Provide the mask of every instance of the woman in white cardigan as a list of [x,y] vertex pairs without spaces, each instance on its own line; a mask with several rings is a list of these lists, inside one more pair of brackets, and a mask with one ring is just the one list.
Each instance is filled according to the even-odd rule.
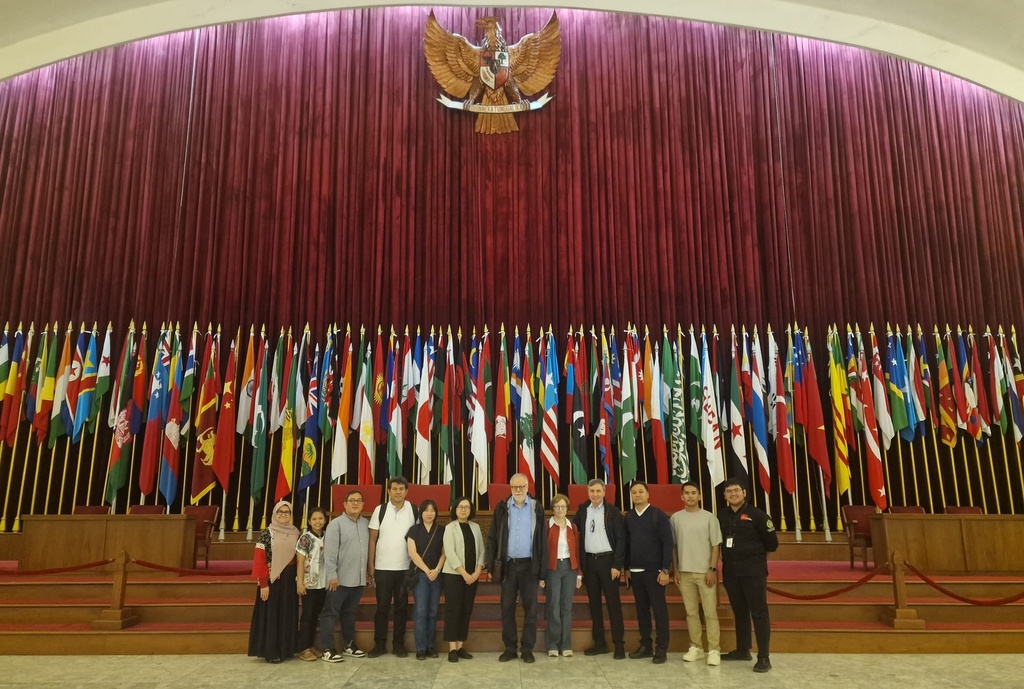
[[483,570],[485,553],[481,529],[473,520],[476,511],[472,502],[465,496],[456,501],[451,516],[451,522],[446,526],[443,538],[445,561],[442,573],[445,598],[445,612],[443,638],[450,643],[449,662],[458,662],[460,658],[469,660],[473,656],[462,647],[467,637],[479,579]]

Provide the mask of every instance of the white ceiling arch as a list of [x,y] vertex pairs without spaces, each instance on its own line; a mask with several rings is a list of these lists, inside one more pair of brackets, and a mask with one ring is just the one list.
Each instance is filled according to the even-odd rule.
[[[561,0],[558,7],[619,11],[675,17],[757,28],[825,39],[898,55],[949,72],[1024,102],[1024,3],[1017,0],[775,0]],[[0,80],[65,58],[107,46],[194,27],[262,17],[355,7],[395,5],[373,0],[93,0],[49,0],[26,3],[22,0],[0,0]],[[523,1],[488,3],[503,6],[552,6],[552,2]],[[478,5],[482,3],[450,0],[443,3],[401,3],[413,5]]]

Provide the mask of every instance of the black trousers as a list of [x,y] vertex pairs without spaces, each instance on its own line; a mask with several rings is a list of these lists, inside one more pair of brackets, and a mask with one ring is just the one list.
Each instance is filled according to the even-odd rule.
[[301,597],[301,615],[299,625],[299,644],[303,650],[314,647],[319,616],[323,608],[327,592],[326,589],[307,589],[306,594]]
[[[538,579],[533,570],[533,562],[529,559],[506,561],[501,590],[502,638],[506,651],[532,651],[536,642]],[[516,609],[517,597],[521,599],[524,612],[524,620],[521,641],[519,640],[516,625]]]
[[377,605],[374,621],[374,640],[375,646],[382,646],[386,645],[389,616],[392,600],[394,604],[394,622],[393,643],[404,646],[405,642],[408,614],[408,593],[405,583],[407,570],[392,571],[388,570],[375,570],[376,601]]
[[583,582],[587,590],[590,614],[592,622],[592,635],[595,645],[602,646],[606,645],[602,599],[602,594],[607,604],[612,640],[615,645],[624,643],[624,628],[618,579],[614,581],[611,576],[612,556],[608,554],[596,556],[584,554],[585,561],[583,568],[584,575]]
[[[657,583],[658,572],[654,570],[646,570],[639,572],[630,572],[630,581],[633,588],[641,646],[655,650],[662,654],[666,652],[669,644],[669,622],[665,587]],[[657,635],[657,646],[652,646],[652,626],[651,621],[652,609]]]
[[474,606],[478,583],[467,585],[461,575],[444,573],[442,577],[443,592],[445,597],[443,639],[447,641],[463,641],[467,640],[470,622]]
[[765,576],[735,577],[725,576],[723,581],[735,619],[736,650],[749,651],[751,647],[751,625],[752,621],[757,643],[757,656],[767,658],[770,654],[770,623],[767,599],[767,580]]

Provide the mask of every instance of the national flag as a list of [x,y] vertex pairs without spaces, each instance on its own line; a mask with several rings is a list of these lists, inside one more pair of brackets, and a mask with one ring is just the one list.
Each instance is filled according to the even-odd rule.
[[[387,443],[387,451],[388,471],[390,477],[403,475],[402,464],[404,449],[402,406],[400,400],[402,398],[400,373],[401,353],[395,346],[388,352],[388,369],[386,379],[386,384],[388,388],[388,413],[389,417]],[[485,455],[485,466],[486,471],[486,441],[484,445]]]
[[520,416],[520,410],[522,379],[522,349],[518,327],[516,327],[515,332],[510,369],[510,400],[512,408],[513,418],[518,419]]
[[337,372],[335,367],[337,356],[336,334],[330,328],[327,335],[324,353],[319,370],[315,369],[312,375],[320,375],[318,390],[318,420],[320,436],[325,444],[331,441],[333,432],[333,422],[336,417],[331,417],[331,400],[335,399],[337,384],[336,378]]
[[871,369],[872,373],[872,390],[874,410],[885,451],[888,450],[895,435],[895,430],[889,410],[889,399],[886,392],[885,377],[883,372],[882,365],[876,338],[872,329],[870,332],[872,353]]
[[612,403],[614,412],[609,419],[609,435],[612,439],[617,436],[621,427],[622,411],[622,367],[620,367],[620,351],[616,339],[614,328],[612,328],[609,348],[610,360],[609,360]]
[[109,504],[113,504],[119,491],[126,484],[129,471],[130,445],[132,438],[130,419],[134,386],[134,373],[136,369],[136,356],[134,340],[135,327],[132,320],[124,342],[117,370],[117,378],[113,388],[111,404],[111,414],[108,420],[113,433],[108,462],[106,487],[104,493],[105,501]]
[[[858,361],[853,332],[848,323],[846,339],[846,370],[849,407],[852,419],[852,429],[854,433],[862,431],[864,426],[864,416],[862,392],[862,387],[858,370]],[[851,455],[856,449],[856,435],[848,437],[848,445]]]
[[433,390],[436,350],[433,330],[423,346],[422,367],[416,399],[415,418],[416,435],[415,448],[416,463],[418,467],[417,482],[425,485],[429,483],[433,460],[431,443],[433,423]]
[[873,331],[871,331],[872,353],[872,371],[869,375],[864,346],[858,329],[857,336],[858,360],[858,369],[861,382],[861,397],[863,401],[864,419],[864,444],[870,494],[875,505],[881,510],[887,509],[887,499],[884,481],[884,469],[879,441],[878,423],[876,413],[876,400],[881,400],[884,406],[886,400],[877,347]]
[[348,439],[352,417],[352,410],[356,384],[353,373],[354,357],[350,330],[347,330],[342,348],[342,359],[340,383],[340,398],[333,445],[331,477],[333,482],[348,474]]
[[[663,376],[661,362],[661,350],[656,342],[651,369],[648,373],[651,391],[649,408],[651,416],[650,423],[653,453],[655,458],[655,470],[654,483],[667,483],[669,478],[669,453],[665,431],[665,415],[663,385]],[[665,356],[670,358],[670,352],[665,352]]]
[[0,343],[0,403],[6,398],[6,384],[9,378],[10,368],[10,350],[8,338],[9,336],[9,321],[5,326]]
[[[6,379],[0,379],[0,387],[4,387],[4,401],[1,426],[4,440],[9,447],[14,447],[18,428],[21,418],[21,406],[22,402],[20,392],[25,387],[21,381],[25,379],[27,366],[25,362],[27,357],[23,332],[20,324],[15,334],[13,350],[7,365],[7,374]],[[42,345],[45,349],[45,335]]]
[[56,369],[56,375],[54,389],[53,406],[51,410],[48,441],[47,446],[52,449],[59,437],[66,434],[66,428],[62,418],[66,401],[67,388],[71,377],[72,359],[72,347],[71,343],[72,327],[70,322],[65,336],[61,354]]
[[621,412],[617,425],[619,436],[619,472],[622,484],[627,486],[637,477],[636,439],[635,435],[636,429],[635,419],[637,404],[634,394],[634,387],[636,383],[636,377],[634,373],[635,360],[632,352],[635,340],[626,332],[624,339],[624,345],[622,361],[621,392]]
[[[611,376],[611,360],[608,341],[603,327],[601,337],[600,383],[601,393],[595,412],[598,422],[595,439],[603,474],[602,478],[608,483],[611,479],[611,441],[614,412],[613,387]],[[595,360],[595,370],[599,366]]]
[[385,409],[382,413],[382,406],[384,402],[386,369],[385,362],[385,354],[382,344],[380,327],[378,329],[376,341],[374,346],[373,375],[369,389],[372,406],[372,415],[374,427],[374,442],[379,445],[386,443],[388,418]]
[[956,361],[958,377],[964,403],[964,427],[968,434],[977,440],[981,440],[982,430],[981,418],[978,410],[978,401],[974,384],[973,366],[969,359],[962,331],[958,332]]
[[706,450],[705,456],[712,485],[716,487],[725,481],[725,470],[719,414],[719,405],[717,397],[717,386],[714,380],[706,334],[702,331],[701,336],[701,376],[703,399],[701,409],[701,433],[702,443]]
[[[750,420],[754,441],[754,447],[758,460],[758,478],[763,491],[767,494],[771,492],[771,474],[767,451],[768,447],[765,398],[766,393],[765,389],[766,373],[763,362],[757,329],[755,325],[752,343],[752,360],[749,365],[751,373],[751,407]],[[744,356],[749,357],[748,350],[744,350]],[[743,368],[748,368],[746,362]]]
[[198,326],[195,322],[190,338],[188,351],[182,372],[180,403],[182,410],[180,429],[181,437],[186,440],[192,431],[193,421],[192,409],[196,386],[196,358],[198,339]]
[[[138,480],[138,488],[144,496],[153,491],[159,466],[163,435],[163,426],[165,405],[164,401],[168,393],[171,357],[171,349],[174,332],[169,328],[161,332],[154,358],[152,373],[149,386],[149,399]],[[51,421],[51,438],[53,434]]]
[[[206,334],[204,350],[201,361],[198,407],[195,424],[196,432],[196,449],[194,457],[190,496],[190,503],[194,505],[216,486],[217,477],[214,471],[215,451],[217,440],[217,414],[221,385],[219,370],[219,329],[216,337],[208,330]],[[235,433],[232,427],[228,435]],[[230,370],[229,375],[233,376],[234,371]]]
[[940,420],[940,431],[942,442],[951,448],[955,447],[957,440],[957,407],[952,385],[953,377],[948,362],[947,351],[951,358],[955,356],[949,334],[947,331],[947,341],[950,346],[946,348],[937,329],[934,335],[936,343],[938,398],[939,404],[938,409]]
[[836,451],[836,480],[837,492],[841,495],[850,489],[849,445],[848,441],[851,431],[851,420],[848,406],[849,398],[847,373],[839,339],[838,329],[829,329],[828,342],[830,353],[829,365],[830,387],[830,396],[832,404],[832,416],[834,439]]
[[94,433],[102,410],[104,397],[111,387],[112,324],[108,323],[104,340],[103,347],[99,356],[94,393],[92,397],[92,403],[87,420],[87,429],[89,433]]
[[489,338],[489,334],[486,328],[479,344],[476,371],[473,383],[473,398],[471,402],[473,406],[472,423],[470,430],[470,447],[475,467],[476,485],[477,494],[485,494],[490,480],[488,450],[487,417],[487,353]]
[[[307,408],[307,429],[309,420],[317,415],[309,413],[315,411],[319,402],[315,392],[319,388],[316,374],[311,375],[309,391],[313,398],[311,405],[308,399],[296,400],[296,379],[301,376],[300,370],[305,364],[298,354],[299,343],[279,337],[279,344],[275,353],[274,374],[277,378],[277,398],[274,394],[274,382],[271,383],[271,410],[284,410],[280,426],[281,434],[281,455],[274,493],[276,502],[290,495],[295,481],[295,458],[298,430],[295,419],[297,406],[301,404]],[[314,443],[312,450],[312,461],[309,466],[315,466],[319,443]],[[306,329],[301,338],[303,346],[309,333]],[[303,440],[303,470],[306,450]],[[314,368],[319,355],[318,348],[314,358]],[[271,416],[276,416],[278,412],[272,411]]]
[[162,430],[162,444],[158,484],[160,492],[168,505],[172,504],[176,496],[179,477],[181,426],[184,413],[181,402],[184,368],[176,332],[175,335],[168,376],[169,391],[167,396],[169,400],[166,416]]
[[[37,399],[41,391],[42,380],[45,374],[45,365],[49,327],[46,323],[36,350],[35,359],[32,358],[31,348],[25,348],[19,370],[23,367],[31,367],[28,382],[25,388],[25,398],[24,405],[26,419],[34,429],[34,424]],[[0,386],[6,390],[7,378],[2,378],[0,382]],[[0,438],[3,438],[3,420],[0,416]],[[34,332],[34,327],[30,326],[30,339]]]
[[268,346],[265,329],[261,329],[259,346],[254,373],[254,390],[251,409],[251,444],[253,448],[250,481],[250,495],[254,501],[261,502],[268,478],[267,456],[269,375],[271,366],[268,355]]
[[[980,432],[991,436],[991,417],[989,408],[988,397],[984,388],[984,378],[980,362],[979,347],[972,329],[969,336],[971,356],[970,379],[975,401]],[[980,433],[975,435],[976,440],[981,440]]]
[[740,376],[743,365],[741,352],[738,343],[735,327],[731,328],[731,360],[729,422],[729,436],[735,462],[733,476],[743,481],[745,485],[749,485],[749,480],[746,436],[743,413],[743,401],[740,383]]
[[985,333],[989,346],[988,350],[991,381],[990,386],[992,394],[991,415],[993,425],[999,424],[1001,434],[1004,435],[1009,427],[1009,420],[1004,405],[1004,401],[1007,391],[1007,382],[1003,367],[1002,358],[997,348],[996,341],[990,330]]
[[508,479],[508,454],[510,446],[511,400],[508,370],[508,359],[505,333],[502,329],[499,334],[499,359],[496,380],[494,435],[494,451],[492,473],[496,481],[503,482]]
[[459,382],[460,374],[456,367],[453,338],[449,327],[444,343],[444,366],[441,370],[442,374],[436,379],[441,383],[439,429],[438,437],[439,451],[439,476],[441,484],[452,484],[454,455],[454,442],[453,425],[461,416],[461,412],[457,406],[455,385],[463,385]]
[[72,442],[78,443],[82,437],[83,430],[86,426],[93,408],[93,402],[96,392],[96,387],[99,356],[97,346],[98,333],[95,324],[86,348],[75,408],[75,414],[72,432]]
[[672,464],[670,482],[679,484],[689,480],[690,472],[686,432],[686,407],[684,374],[681,349],[682,333],[681,328],[677,327],[677,340],[671,344],[671,368],[666,370],[665,377],[670,386],[672,402],[670,408],[670,428]]
[[918,325],[918,360],[922,387],[924,392],[923,398],[927,412],[931,419],[932,428],[938,428],[940,415],[939,408],[937,380],[933,376],[928,362],[925,336],[920,325]]
[[907,343],[906,360],[907,374],[907,384],[909,397],[908,414],[912,406],[918,432],[923,435],[926,429],[927,419],[927,404],[925,394],[924,376],[927,371],[927,363],[923,356],[919,358],[915,348],[912,332],[908,324],[906,339]]
[[[526,475],[529,484],[528,488],[529,494],[536,495],[535,488],[536,477],[535,470],[535,437],[536,433],[534,397],[532,387],[533,368],[532,345],[529,328],[527,331],[523,353],[520,387],[519,425],[520,429],[520,446],[518,456],[518,472]],[[518,358],[518,349],[516,354]]]
[[1012,421],[1014,434],[1014,441],[1019,444],[1024,436],[1024,415],[1018,389],[1015,383],[1020,373],[1015,364],[1020,359],[1011,359],[1005,334],[1000,327],[999,339],[1005,374],[1007,381],[1007,390],[1009,398],[1009,415]]
[[770,423],[770,430],[776,445],[776,459],[779,478],[786,491],[791,494],[796,490],[791,438],[783,367],[776,341],[769,328],[768,332],[769,360],[768,368],[771,384],[769,393]]
[[[320,411],[321,405],[329,405],[329,397],[324,396],[317,378],[317,371],[330,365],[325,362],[321,363],[320,358],[319,344],[315,344],[312,366],[308,371],[309,383],[305,401],[306,419],[302,443],[301,462],[298,481],[298,491],[305,491],[315,485],[321,465],[320,455],[321,437]],[[296,369],[293,379],[298,386],[302,378],[302,369],[307,367],[305,353],[306,335],[304,334],[299,348],[303,353],[295,359]],[[292,416],[300,401],[295,399],[296,389],[290,390],[292,397]],[[294,454],[290,459],[287,469],[291,476]],[[289,493],[291,488],[291,481],[287,480],[286,485]],[[279,481],[278,492],[282,489]]]
[[269,390],[268,423],[269,433],[273,434],[282,428],[284,422],[285,410],[287,403],[287,384],[285,380],[290,372],[286,368],[286,359],[293,359],[292,343],[282,327],[279,332],[279,338],[274,353],[273,365],[271,371]]
[[[254,344],[254,328],[250,327],[249,338],[242,370],[241,385],[238,390],[235,411],[237,433],[245,436],[246,441],[251,441],[251,421],[252,405],[256,383],[256,350]],[[218,435],[221,428],[218,427]]]
[[82,323],[73,354],[65,394],[60,413],[64,434],[74,439],[75,420],[79,395],[81,387],[81,382],[85,364],[86,352],[88,345],[89,334]]
[[[236,378],[237,374],[236,349],[241,337],[241,328],[231,342],[221,397],[221,408],[218,416],[212,467],[219,483],[226,493],[229,489],[230,477],[235,467],[235,437],[237,424],[236,413]],[[194,492],[192,503],[198,502]],[[252,343],[250,338],[250,353]]]
[[[53,328],[49,346],[43,354],[40,371],[39,392],[36,398],[35,414],[33,423],[38,443],[42,444],[47,437],[52,413],[56,381],[56,373],[60,355],[59,323],[55,322]],[[5,438],[10,438],[9,444],[13,444],[13,438],[10,433],[11,427],[4,423]],[[8,418],[5,413],[4,419],[5,423]],[[44,348],[46,341],[45,336],[43,340]]]
[[558,403],[558,388],[560,379],[555,339],[550,330],[547,337],[547,349],[543,381],[544,389],[541,403],[543,411],[541,452],[542,465],[557,487],[560,477],[557,419]]
[[364,485],[374,483],[374,468],[376,445],[375,438],[373,401],[374,389],[374,374],[372,361],[373,347],[368,345],[362,369],[363,376],[357,391],[360,400],[359,405],[360,417],[358,422],[359,434],[359,454],[358,483]]
[[690,338],[689,371],[688,381],[690,417],[689,431],[697,440],[699,445],[703,445],[703,434],[702,430],[703,418],[703,392],[702,357],[697,342],[693,327],[689,329]]
[[[576,366],[579,350],[579,342],[574,342],[570,335],[569,343],[574,349],[567,351],[566,372],[567,406],[571,398],[573,405],[570,426],[570,443],[571,477],[572,483],[585,484],[588,479],[585,463],[586,453],[586,428],[583,410],[583,400],[586,395],[578,380]],[[569,394],[570,390],[574,391],[570,398]]]
[[640,375],[638,390],[638,405],[641,423],[648,429],[653,419],[652,401],[654,394],[654,354],[649,331],[645,328],[642,365],[638,368]]
[[885,378],[888,395],[890,412],[893,431],[909,442],[913,440],[915,430],[910,422],[907,412],[906,382],[905,360],[900,354],[901,347],[899,336],[893,334],[892,329],[887,329],[887,336],[886,373]]

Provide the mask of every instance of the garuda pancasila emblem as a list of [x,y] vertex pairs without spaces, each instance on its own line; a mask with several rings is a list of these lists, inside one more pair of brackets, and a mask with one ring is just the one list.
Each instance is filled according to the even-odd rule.
[[547,93],[531,103],[522,94],[532,96],[548,86],[554,77],[560,58],[561,47],[559,22],[555,13],[540,32],[528,34],[511,47],[507,45],[496,17],[485,17],[477,20],[476,25],[485,32],[481,46],[473,46],[464,36],[450,33],[441,27],[432,11],[427,20],[424,39],[424,50],[430,70],[443,89],[457,100],[453,100],[442,95],[437,99],[447,107],[479,113],[474,131],[481,133],[504,133],[519,131],[513,113],[539,109],[552,99]]

